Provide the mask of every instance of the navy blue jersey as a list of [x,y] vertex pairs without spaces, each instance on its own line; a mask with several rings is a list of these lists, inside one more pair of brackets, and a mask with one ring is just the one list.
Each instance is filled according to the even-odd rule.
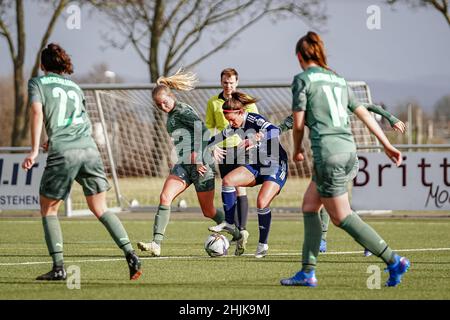
[[230,125],[223,130],[223,131],[210,139],[208,145],[213,146],[237,133],[242,140],[247,139],[252,139],[256,133],[260,132],[264,134],[264,138],[258,143],[256,147],[250,150],[248,159],[242,164],[258,164],[264,166],[269,166],[273,164],[279,164],[283,161],[287,161],[287,154],[279,141],[280,129],[268,121],[261,115],[254,113],[244,113],[244,122],[240,128],[235,128]]

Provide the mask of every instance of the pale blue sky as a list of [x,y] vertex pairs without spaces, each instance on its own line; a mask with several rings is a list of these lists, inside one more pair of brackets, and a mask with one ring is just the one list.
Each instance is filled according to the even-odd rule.
[[[329,18],[322,34],[329,57],[329,65],[349,80],[363,80],[369,83],[375,100],[392,104],[409,99],[415,99],[429,109],[442,95],[450,93],[450,29],[443,17],[433,9],[412,10],[399,4],[394,11],[381,0],[327,0]],[[218,75],[223,68],[232,66],[239,70],[242,82],[278,82],[289,83],[294,75],[300,71],[294,52],[294,46],[299,37],[306,33],[310,28],[300,20],[292,19],[274,24],[266,20],[255,25],[244,33],[227,49],[206,60],[195,68],[201,79],[209,83],[217,81]],[[81,30],[70,30],[66,28],[64,19],[60,19],[50,40],[59,43],[71,54],[75,67],[75,73],[82,74],[88,72],[93,65],[103,62],[128,82],[148,82],[147,68],[131,47],[121,50],[109,48],[105,50],[100,49],[105,45],[101,38],[101,33],[108,30],[105,23],[101,22],[96,15],[89,15],[87,11],[82,11],[82,21]],[[27,58],[26,65],[30,68],[44,30],[49,18],[39,5],[39,1],[26,1]],[[370,30],[366,27],[367,7],[374,4],[381,8],[381,30]],[[0,39],[0,75],[4,76],[12,73],[12,66],[5,40]],[[209,42],[205,40],[192,55],[197,54],[206,48]]]

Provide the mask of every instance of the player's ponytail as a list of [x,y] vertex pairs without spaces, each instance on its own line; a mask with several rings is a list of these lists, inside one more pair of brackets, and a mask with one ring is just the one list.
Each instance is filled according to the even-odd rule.
[[323,68],[332,71],[327,64],[327,58],[325,52],[324,44],[320,36],[316,32],[310,31],[298,41],[296,45],[296,54],[300,53],[304,61],[312,61],[314,62]]
[[174,89],[182,91],[189,91],[194,89],[196,84],[198,81],[197,77],[194,73],[190,72],[185,72],[180,68],[174,75],[166,77],[162,76],[157,79],[156,85],[152,92],[153,97],[157,96],[161,91],[172,94],[170,89]]
[[66,52],[62,47],[54,43],[50,43],[41,53],[41,63],[46,71],[50,72],[54,72],[60,74],[73,74],[73,67],[70,56]]
[[234,92],[231,94],[231,98],[225,101],[222,107],[223,111],[226,112],[236,111],[245,109],[246,106],[250,104],[256,103],[259,100],[246,94],[239,92]]

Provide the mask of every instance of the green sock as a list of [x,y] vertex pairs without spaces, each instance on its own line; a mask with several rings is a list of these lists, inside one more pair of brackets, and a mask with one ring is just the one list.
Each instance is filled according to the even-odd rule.
[[171,210],[171,206],[159,205],[158,210],[155,216],[154,224],[153,229],[153,241],[157,243],[157,244],[161,244],[162,240],[163,240],[166,228],[169,222]]
[[381,258],[385,263],[389,264],[394,262],[394,256],[395,254],[381,237],[377,233],[375,230],[366,223],[354,212],[353,212],[344,219],[339,227],[344,230],[354,238],[354,240],[377,256]]
[[105,212],[99,219],[103,225],[104,225],[119,248],[122,249],[125,255],[134,250],[133,249],[126,231],[118,217],[112,212]]
[[54,266],[63,266],[63,239],[60,224],[57,216],[50,216],[42,217],[42,220],[46,242],[49,253],[52,258]]
[[216,212],[215,216],[211,219],[213,220],[218,224],[222,223],[225,219],[225,216],[223,210],[217,209],[216,208]]
[[304,224],[304,239],[302,255],[302,271],[309,272],[314,270],[317,262],[317,257],[319,253],[320,245],[322,234],[322,228],[319,213],[315,212],[303,212]]
[[326,241],[328,229],[330,218],[328,213],[324,207],[323,206],[319,213],[320,215],[321,222],[322,228],[322,240],[324,240]]

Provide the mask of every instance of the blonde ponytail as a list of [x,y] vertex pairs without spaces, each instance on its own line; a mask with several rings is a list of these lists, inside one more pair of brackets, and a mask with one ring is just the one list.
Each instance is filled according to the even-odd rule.
[[166,77],[162,76],[158,78],[156,82],[157,86],[166,86],[170,88],[170,89],[174,89],[182,91],[189,91],[194,89],[198,81],[197,75],[191,72],[186,72],[180,68],[174,75]]

